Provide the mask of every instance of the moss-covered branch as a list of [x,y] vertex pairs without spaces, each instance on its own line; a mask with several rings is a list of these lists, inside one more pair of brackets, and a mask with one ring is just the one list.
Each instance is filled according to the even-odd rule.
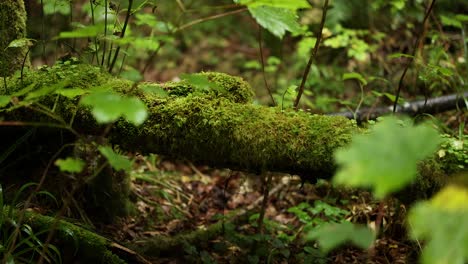
[[[54,94],[54,90],[73,88],[89,89],[93,87],[107,88],[127,94],[139,96],[146,104],[149,112],[149,117],[143,125],[136,127],[121,119],[115,123],[109,135],[112,142],[126,149],[145,153],[153,152],[213,165],[257,172],[264,171],[277,171],[323,178],[329,177],[334,172],[333,152],[336,148],[346,145],[357,129],[350,120],[340,117],[330,117],[265,107],[250,103],[252,93],[249,86],[239,78],[217,73],[204,74],[212,81],[223,87],[221,90],[197,91],[184,82],[161,85],[169,92],[169,97],[161,98],[143,91],[150,84],[142,84],[136,87],[130,82],[114,78],[92,66],[73,63],[67,66],[62,65],[29,73],[22,82],[12,80],[9,84],[9,94],[21,94],[21,89],[29,89],[41,95],[31,101],[47,106],[63,119],[65,125],[73,117],[73,128],[83,134],[102,133],[85,107],[78,107],[78,100],[70,100]],[[4,119],[29,121],[58,122],[38,113],[30,114],[31,110],[24,111],[20,109],[13,111],[3,111]],[[31,98],[31,91],[27,95],[15,96],[18,106]]]

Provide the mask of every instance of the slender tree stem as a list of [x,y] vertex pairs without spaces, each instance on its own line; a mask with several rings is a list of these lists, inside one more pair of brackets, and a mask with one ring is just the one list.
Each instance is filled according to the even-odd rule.
[[305,84],[309,74],[312,65],[315,58],[317,54],[322,37],[322,33],[325,21],[328,8],[328,5],[329,1],[325,0],[323,7],[323,9],[321,21],[319,30],[317,35],[316,42],[314,47],[313,52],[310,57],[307,65],[304,71],[299,89],[298,94],[294,103],[294,108],[297,109],[302,95],[304,91]]
[[240,13],[247,10],[247,8],[245,7],[240,9],[239,9],[223,13],[203,18],[197,19],[181,26],[179,28],[178,27],[176,31],[181,31],[185,29],[200,23],[219,18],[234,14]]
[[265,66],[263,49],[262,40],[262,29],[259,25],[258,30],[258,39],[260,55],[261,66],[262,68],[262,73],[265,86],[272,101],[274,106],[276,106],[276,102],[275,101],[272,93],[267,81],[265,71]]
[[436,0],[432,0],[427,10],[424,18],[423,21],[420,33],[415,43],[411,54],[401,76],[400,77],[395,97],[395,99],[393,107],[393,113],[395,113],[397,109],[398,102],[402,88],[403,88],[403,82],[407,72],[413,61],[416,54],[418,48],[422,42],[426,24],[430,15]]
[[[129,0],[129,2],[127,12],[125,19],[123,28],[121,34],[120,38],[124,38],[125,33],[128,23],[129,19],[131,15],[131,11],[133,3],[133,0]],[[118,55],[120,51],[120,46],[118,46],[116,50],[112,61],[108,71],[111,73],[117,59]]]

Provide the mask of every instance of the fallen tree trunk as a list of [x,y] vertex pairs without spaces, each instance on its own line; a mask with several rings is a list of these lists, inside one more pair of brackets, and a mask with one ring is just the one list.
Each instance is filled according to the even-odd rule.
[[[143,84],[137,85],[111,76],[90,65],[69,63],[71,65],[60,65],[28,73],[23,80],[11,79],[7,90],[13,106],[2,111],[3,120],[18,120],[51,123],[63,118],[63,123],[56,125],[64,127],[71,122],[74,130],[81,134],[102,134],[103,127],[96,124],[88,109],[78,104],[78,98],[70,99],[54,94],[58,90],[78,88],[85,89],[96,87],[111,89],[127,95],[138,96],[148,107],[149,116],[143,125],[137,127],[121,119],[114,123],[108,134],[110,141],[126,150],[144,153],[156,153],[215,166],[255,172],[273,171],[297,174],[313,182],[317,178],[330,178],[334,173],[336,168],[333,156],[335,149],[348,145],[352,136],[360,131],[355,124],[344,117],[313,115],[302,112],[288,111],[251,104],[250,99],[252,95],[247,84],[238,78],[216,73],[204,74],[213,82],[223,87],[222,91],[198,91],[186,82],[172,83],[160,85],[168,92],[168,96],[163,98],[144,91],[143,86],[150,86],[155,84]],[[440,176],[445,174],[439,160],[423,163],[420,179],[431,178],[432,174]],[[53,119],[41,112],[36,113],[26,108],[39,103],[42,107],[46,106],[61,118]],[[433,188],[439,179],[422,183],[422,191]]]
[[[12,101],[16,100],[15,105],[2,112],[3,120],[40,122],[44,123],[57,122],[48,116],[19,106],[23,104],[40,104],[54,110],[66,124],[73,118],[72,128],[80,134],[102,134],[102,128],[96,124],[88,109],[78,106],[77,99],[71,100],[54,94],[55,90],[76,88],[89,89],[93,87],[105,86],[128,95],[135,95],[142,99],[148,107],[149,117],[143,125],[136,127],[123,120],[116,121],[109,133],[110,141],[127,150],[143,153],[157,153],[217,166],[255,172],[270,171],[286,172],[311,177],[328,178],[334,173],[333,150],[348,144],[352,135],[359,130],[352,122],[343,117],[324,116],[265,107],[248,103],[252,96],[249,86],[238,78],[220,74],[207,74],[210,79],[225,88],[225,93],[194,94],[191,86],[183,83],[174,83],[165,85],[165,89],[169,91],[169,98],[160,98],[135,87],[130,82],[113,78],[95,67],[82,64],[69,66],[63,66],[29,73],[22,82],[18,80],[9,82],[8,88]],[[25,88],[39,94],[45,89],[51,89],[28,103],[28,95],[14,96],[21,93]]]
[[[402,105],[398,105],[396,109],[396,113],[409,115],[410,116],[414,116],[422,114],[436,114],[455,109],[463,109],[468,107],[465,100],[468,96],[468,91],[458,94],[452,94],[433,98],[429,98],[426,100],[419,100],[411,102],[408,102]],[[343,116],[349,119],[354,119],[358,122],[364,122],[370,120],[374,120],[381,116],[388,114],[393,112],[393,106],[386,106],[388,107],[366,108],[360,109],[356,112],[350,111],[334,113],[328,114],[332,116]]]

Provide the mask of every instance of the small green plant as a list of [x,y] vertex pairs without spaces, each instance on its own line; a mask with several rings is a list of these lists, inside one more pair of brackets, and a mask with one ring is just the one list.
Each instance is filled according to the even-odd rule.
[[328,204],[322,201],[315,201],[314,205],[312,206],[308,203],[303,202],[296,206],[289,208],[287,211],[294,214],[298,217],[299,221],[305,224],[304,228],[304,232],[308,232],[315,228],[322,226],[327,223],[341,223],[345,220],[346,215],[350,213],[346,210]]
[[[42,257],[47,263],[61,263],[61,255],[58,249],[53,244],[44,244],[41,236],[48,233],[51,230],[45,229],[47,230],[34,231],[30,225],[18,222],[18,216],[22,213],[15,209],[10,205],[5,204],[2,185],[0,183],[0,259],[2,259],[2,263],[32,263]],[[13,201],[15,203],[20,194],[28,187],[35,184],[26,184],[17,192]],[[41,192],[45,194],[51,197],[50,193]]]

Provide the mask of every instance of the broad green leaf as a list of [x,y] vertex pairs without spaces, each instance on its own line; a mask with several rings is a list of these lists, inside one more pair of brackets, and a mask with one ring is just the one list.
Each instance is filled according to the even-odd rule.
[[450,26],[455,27],[460,29],[462,28],[462,24],[459,20],[455,18],[442,15],[441,16],[441,21],[444,26]]
[[147,25],[151,27],[151,28],[155,28],[157,25],[159,23],[154,14],[142,13],[136,13],[135,16],[136,19],[135,24],[140,26],[141,25]]
[[49,86],[43,86],[36,90],[35,90],[28,92],[25,98],[25,100],[29,100],[39,98],[48,95],[57,90],[64,88],[67,84],[67,82],[66,81],[62,81]]
[[148,114],[144,103],[136,97],[125,97],[110,91],[106,91],[102,92],[96,92],[86,95],[82,98],[81,103],[91,107],[91,111],[93,115],[99,123],[107,123],[116,121],[119,117],[123,116],[128,121],[136,125],[141,125],[146,119]]
[[307,234],[306,239],[309,240],[317,240],[322,251],[326,253],[340,245],[348,241],[357,246],[364,249],[368,248],[372,243],[374,239],[374,235],[372,231],[365,227],[361,226],[357,226],[351,223],[346,221],[347,222],[326,224],[314,229]]
[[455,19],[456,19],[461,22],[468,22],[468,15],[461,14],[457,14],[456,16],[455,14]]
[[367,81],[362,75],[358,73],[353,72],[351,73],[344,73],[342,79],[343,77],[343,80],[355,79],[359,81],[362,85],[367,85]]
[[409,212],[408,220],[411,234],[414,239],[424,240],[426,242],[422,254],[422,263],[427,264],[462,264],[467,263],[468,259],[468,190],[462,187],[452,186],[446,187],[430,200],[421,202],[415,205]]
[[146,93],[151,94],[155,96],[161,98],[165,98],[169,96],[168,92],[161,87],[162,86],[151,84],[152,85],[147,84],[149,85],[141,85],[140,88],[141,89]]
[[303,8],[310,8],[311,6],[308,2],[307,0],[287,0],[289,1],[281,0],[236,0],[238,1],[233,1],[240,4],[246,5],[249,7],[268,6],[278,8],[283,8],[290,9],[295,11],[295,10]]
[[386,117],[375,125],[369,134],[362,134],[354,136],[350,145],[346,148],[340,149],[336,151],[335,156],[336,161],[341,167],[334,177],[333,181],[338,184],[342,184],[354,187],[367,187],[372,189],[376,198],[383,198],[390,193],[397,191],[413,181],[417,173],[417,163],[431,154],[435,151],[440,141],[440,137],[436,131],[427,125],[412,126],[408,125],[402,125],[403,122],[394,117]]
[[11,98],[11,96],[0,95],[0,108],[3,107],[7,106],[10,102]]
[[115,153],[111,147],[105,146],[101,146],[98,148],[101,154],[106,157],[112,167],[116,170],[123,170],[127,172],[131,171],[132,165],[132,161],[127,158],[126,156]]
[[89,91],[79,88],[72,88],[66,89],[68,88],[62,88],[64,89],[59,89],[55,91],[55,93],[66,97],[71,99],[85,94],[89,92]]
[[22,38],[20,39],[16,39],[9,43],[10,44],[6,47],[9,48],[15,48],[24,47],[28,46],[29,47],[33,45],[33,39],[26,38]]
[[60,171],[65,172],[78,173],[82,171],[85,165],[85,162],[80,159],[72,158],[73,157],[68,157],[65,159],[59,159],[55,161],[55,165],[59,167]]
[[181,78],[187,81],[190,85],[194,86],[196,90],[202,91],[206,91],[209,90],[212,84],[208,79],[206,76],[195,74],[181,74]]
[[79,26],[76,30],[70,31],[60,32],[59,36],[56,38],[82,38],[95,37],[99,35],[103,30],[104,25],[102,24],[94,24],[96,25],[81,26],[83,25]]
[[195,88],[195,91],[207,91],[211,89],[214,90],[221,91],[224,89],[223,88],[215,83],[210,81],[207,77],[208,76],[197,74],[181,74],[181,78],[185,80],[191,85]]
[[274,35],[281,39],[284,35],[286,31],[293,32],[291,33],[300,32],[301,28],[297,20],[297,16],[295,11],[290,10],[276,7],[268,6],[257,6],[255,7],[248,7],[249,11],[258,24],[269,31]]

